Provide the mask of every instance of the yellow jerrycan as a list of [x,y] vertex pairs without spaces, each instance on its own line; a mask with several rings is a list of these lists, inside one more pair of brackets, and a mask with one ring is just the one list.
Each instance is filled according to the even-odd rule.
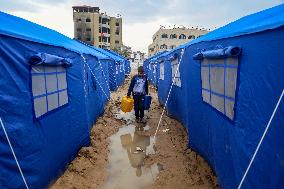
[[134,99],[130,97],[125,96],[122,98],[121,105],[121,110],[126,113],[127,112],[131,112],[134,104]]

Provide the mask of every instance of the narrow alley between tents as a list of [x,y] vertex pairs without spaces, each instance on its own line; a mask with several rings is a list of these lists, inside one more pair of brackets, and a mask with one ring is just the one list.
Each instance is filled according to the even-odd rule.
[[209,166],[203,158],[193,151],[188,148],[188,138],[187,133],[183,126],[177,121],[165,115],[158,133],[156,143],[153,138],[163,107],[158,103],[156,89],[150,85],[150,93],[153,97],[151,108],[146,114],[147,120],[146,124],[135,122],[134,113],[123,113],[120,109],[120,103],[121,99],[127,92],[129,84],[129,77],[124,84],[115,92],[111,94],[111,100],[105,108],[105,113],[98,119],[91,132],[91,146],[82,148],[78,154],[77,158],[71,163],[64,174],[50,187],[51,189],[100,188],[106,189],[119,188],[129,188],[133,189],[146,188],[189,188],[204,189],[219,188],[216,177]]

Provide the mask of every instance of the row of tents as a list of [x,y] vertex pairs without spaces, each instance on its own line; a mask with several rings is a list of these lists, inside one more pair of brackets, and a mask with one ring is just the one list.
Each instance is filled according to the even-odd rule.
[[[177,48],[170,51],[160,53],[144,61],[144,69],[150,81],[157,89],[160,103],[166,106],[168,114],[181,122],[188,131],[189,139],[189,146],[203,156],[211,166],[217,175],[221,188],[227,189],[238,188],[256,188],[260,189],[273,188],[282,188],[284,183],[284,100],[279,99],[284,87],[284,4],[244,17]],[[277,101],[279,106],[276,110]]]
[[98,116],[103,113],[105,104],[110,98],[110,91],[114,91],[124,82],[125,74],[130,74],[130,61],[112,51],[101,49],[81,43],[52,30],[17,17],[0,12],[0,117],[1,121],[0,132],[0,189],[11,188],[45,188],[64,172],[67,166],[75,157],[80,148],[90,144],[90,131]]

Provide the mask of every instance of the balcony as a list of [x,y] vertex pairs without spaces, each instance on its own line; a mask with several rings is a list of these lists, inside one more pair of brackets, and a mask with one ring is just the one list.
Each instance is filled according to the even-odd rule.
[[101,18],[104,19],[110,20],[110,17],[104,14],[101,14]]
[[101,27],[104,28],[109,28],[111,27],[107,24],[101,24]]
[[101,33],[101,36],[106,37],[110,37],[110,34],[108,33]]

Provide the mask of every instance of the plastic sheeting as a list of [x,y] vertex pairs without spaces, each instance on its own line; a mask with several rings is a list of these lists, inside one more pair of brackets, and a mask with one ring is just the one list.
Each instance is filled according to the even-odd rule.
[[[245,17],[175,49],[164,56],[170,57],[183,48],[185,49],[184,57],[180,65],[180,74],[182,81],[182,87],[174,87],[170,96],[167,108],[169,114],[181,121],[188,131],[189,135],[189,146],[195,150],[207,160],[216,173],[221,187],[225,189],[237,188],[269,120],[284,86],[283,80],[284,66],[284,58],[283,54],[284,48],[284,4],[276,7]],[[234,110],[235,116],[234,120],[228,119],[228,117],[204,101],[202,97],[202,77],[201,61],[193,60],[193,56],[200,52],[200,48],[209,51],[221,47],[236,46],[242,48],[242,53],[239,57],[238,75],[236,85]],[[282,100],[264,140],[243,184],[242,189],[257,188],[261,189],[272,188],[282,188],[284,184],[284,153],[283,149],[284,143],[284,132],[283,128],[284,118],[284,104]],[[159,80],[158,91],[159,101],[164,102],[171,82],[170,62],[164,60],[165,80]]]

